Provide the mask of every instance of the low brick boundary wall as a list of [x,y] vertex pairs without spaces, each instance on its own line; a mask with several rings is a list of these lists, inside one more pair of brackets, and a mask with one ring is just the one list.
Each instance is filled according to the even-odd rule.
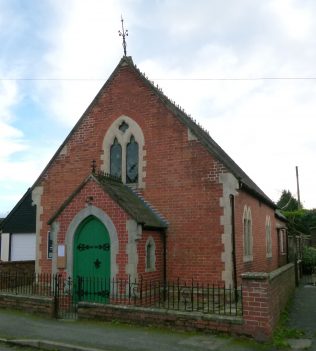
[[30,275],[35,273],[35,261],[33,260],[31,261],[16,261],[4,262],[0,262],[0,272],[3,273],[14,273]]
[[242,274],[243,294],[243,317],[213,315],[196,312],[186,312],[161,309],[137,307],[132,306],[103,304],[80,302],[78,308],[78,319],[102,320],[109,321],[116,320],[124,322],[160,326],[170,326],[177,329],[183,330],[220,331],[248,335],[253,337],[257,340],[264,341],[269,340],[278,321],[281,313],[295,289],[295,276],[293,264],[288,264],[270,273],[252,272]]
[[[270,339],[281,313],[295,289],[295,272],[294,264],[290,263],[270,273],[258,272],[245,273],[241,275],[243,286],[242,290],[243,316],[231,316],[217,315],[199,312],[186,312],[155,308],[82,302],[78,303],[78,319],[86,319],[111,321],[115,320],[124,322],[160,326],[167,326],[182,330],[213,331],[218,331],[248,335],[262,341]],[[0,293],[0,308],[8,308],[55,317],[57,310],[54,297],[41,297],[26,295],[19,295],[7,293]]]
[[270,273],[251,272],[242,274],[243,296],[243,308],[244,332],[252,336],[258,340],[267,340],[271,338],[274,329],[279,320],[280,315],[293,293],[295,289],[295,268],[292,262]]
[[54,317],[54,297],[43,297],[23,295],[17,295],[5,293],[0,293],[0,308],[16,310],[20,310],[26,312],[37,314],[44,315],[48,317]]
[[123,322],[130,322],[142,325],[167,326],[182,330],[192,331],[204,330],[215,330],[225,332],[240,333],[243,322],[242,317],[236,316],[227,316],[213,315],[196,312],[188,312],[151,308],[117,305],[109,305],[93,303],[80,302],[78,308],[78,319],[84,319],[110,321],[117,320]]

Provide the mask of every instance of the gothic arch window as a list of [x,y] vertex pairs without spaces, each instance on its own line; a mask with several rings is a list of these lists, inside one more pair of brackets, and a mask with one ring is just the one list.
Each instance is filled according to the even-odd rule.
[[117,138],[115,138],[113,143],[110,149],[110,174],[117,177],[121,178],[122,172],[122,148],[120,144],[118,142]]
[[244,262],[251,261],[253,260],[253,247],[252,226],[252,218],[251,211],[250,207],[246,206],[244,207],[243,222],[243,258]]
[[101,169],[105,172],[121,177],[123,183],[126,183],[139,188],[145,188],[145,181],[146,167],[144,144],[144,136],[141,128],[134,120],[127,116],[123,115],[114,121],[107,131],[103,141],[103,155],[101,155]]
[[135,140],[134,136],[132,135],[129,142],[126,147],[126,183],[137,183],[138,181],[138,157],[139,151],[138,144]]
[[266,231],[266,256],[267,258],[271,258],[272,256],[272,243],[271,226],[271,221],[270,216],[267,216],[266,219],[265,227]]
[[155,246],[155,242],[153,238],[151,237],[149,237],[146,242],[145,251],[145,270],[146,272],[150,272],[155,271],[155,263],[156,259]]

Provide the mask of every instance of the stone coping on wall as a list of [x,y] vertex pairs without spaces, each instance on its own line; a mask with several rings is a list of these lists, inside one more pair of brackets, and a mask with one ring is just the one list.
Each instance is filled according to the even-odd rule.
[[0,292],[0,298],[10,298],[16,300],[27,301],[35,301],[39,303],[45,304],[46,303],[52,303],[53,299],[53,297],[38,296],[34,296],[19,294],[15,294],[4,292]]
[[265,272],[246,272],[241,274],[242,279],[249,280],[267,280],[271,281],[281,275],[288,270],[292,269],[294,266],[294,264],[293,263],[289,263],[269,273]]
[[107,305],[97,303],[87,302],[79,302],[78,306],[79,308],[79,319],[80,317],[80,308],[92,309],[101,310],[110,309],[125,312],[140,312],[149,315],[176,316],[180,318],[187,319],[201,320],[208,321],[214,321],[214,322],[231,324],[242,325],[244,321],[241,316],[228,316],[213,314],[208,314],[200,312],[189,312],[182,311],[163,309],[145,307],[131,306],[121,305],[105,304]]

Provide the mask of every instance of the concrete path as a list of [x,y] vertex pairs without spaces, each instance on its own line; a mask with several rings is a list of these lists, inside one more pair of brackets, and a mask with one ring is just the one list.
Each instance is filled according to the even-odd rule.
[[289,318],[289,323],[288,323],[290,327],[302,330],[305,332],[305,336],[300,341],[290,340],[291,348],[295,350],[307,349],[311,351],[316,351],[316,286],[311,285],[302,283],[297,289],[296,288],[293,304],[290,311]]

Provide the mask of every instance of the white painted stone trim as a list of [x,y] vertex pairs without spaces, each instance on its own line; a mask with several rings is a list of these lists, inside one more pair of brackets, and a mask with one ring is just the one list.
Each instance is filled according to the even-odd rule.
[[[110,149],[116,137],[122,148],[122,179],[123,183],[126,183],[126,147],[130,140],[132,134],[139,147],[138,177],[138,188],[145,188],[145,180],[144,180],[146,173],[145,171],[146,161],[144,160],[145,154],[144,146],[145,144],[144,136],[141,128],[134,120],[127,116],[123,115],[114,121],[107,131],[104,138],[103,143],[103,153],[101,156],[101,170],[107,173],[110,173]],[[124,132],[120,131],[119,127],[124,120],[130,127]]]
[[92,205],[88,205],[87,207],[78,212],[69,225],[67,231],[65,240],[66,250],[66,271],[68,276],[72,278],[73,272],[73,252],[74,240],[75,234],[80,224],[89,216],[93,216],[100,220],[104,225],[108,231],[110,238],[111,250],[110,248],[111,258],[111,279],[115,278],[119,270],[116,258],[118,253],[119,245],[117,231],[110,217],[102,210]]
[[229,173],[223,173],[219,175],[219,181],[223,186],[223,195],[220,199],[220,205],[223,209],[223,214],[220,219],[221,223],[224,227],[224,231],[222,234],[222,241],[224,249],[221,255],[221,259],[224,264],[224,269],[222,272],[222,279],[225,283],[226,286],[233,286],[233,260],[232,253],[233,245],[231,218],[232,215],[231,210],[230,195],[234,196],[238,195],[237,188],[238,190],[238,181],[233,174]]
[[126,245],[126,253],[128,257],[128,261],[126,265],[126,269],[125,270],[127,275],[129,275],[131,281],[134,281],[138,279],[138,252],[137,247],[138,241],[141,237],[142,233],[142,228],[135,220],[131,219],[129,219],[126,223],[126,227],[128,235],[128,242]]
[[42,257],[42,253],[40,249],[40,244],[41,246],[42,239],[40,235],[42,227],[42,222],[40,218],[40,217],[43,212],[43,208],[41,204],[41,199],[43,192],[43,186],[38,186],[33,189],[32,193],[32,197],[33,205],[36,205],[36,252],[35,269],[35,273],[41,273],[41,270],[39,265],[39,261]]

